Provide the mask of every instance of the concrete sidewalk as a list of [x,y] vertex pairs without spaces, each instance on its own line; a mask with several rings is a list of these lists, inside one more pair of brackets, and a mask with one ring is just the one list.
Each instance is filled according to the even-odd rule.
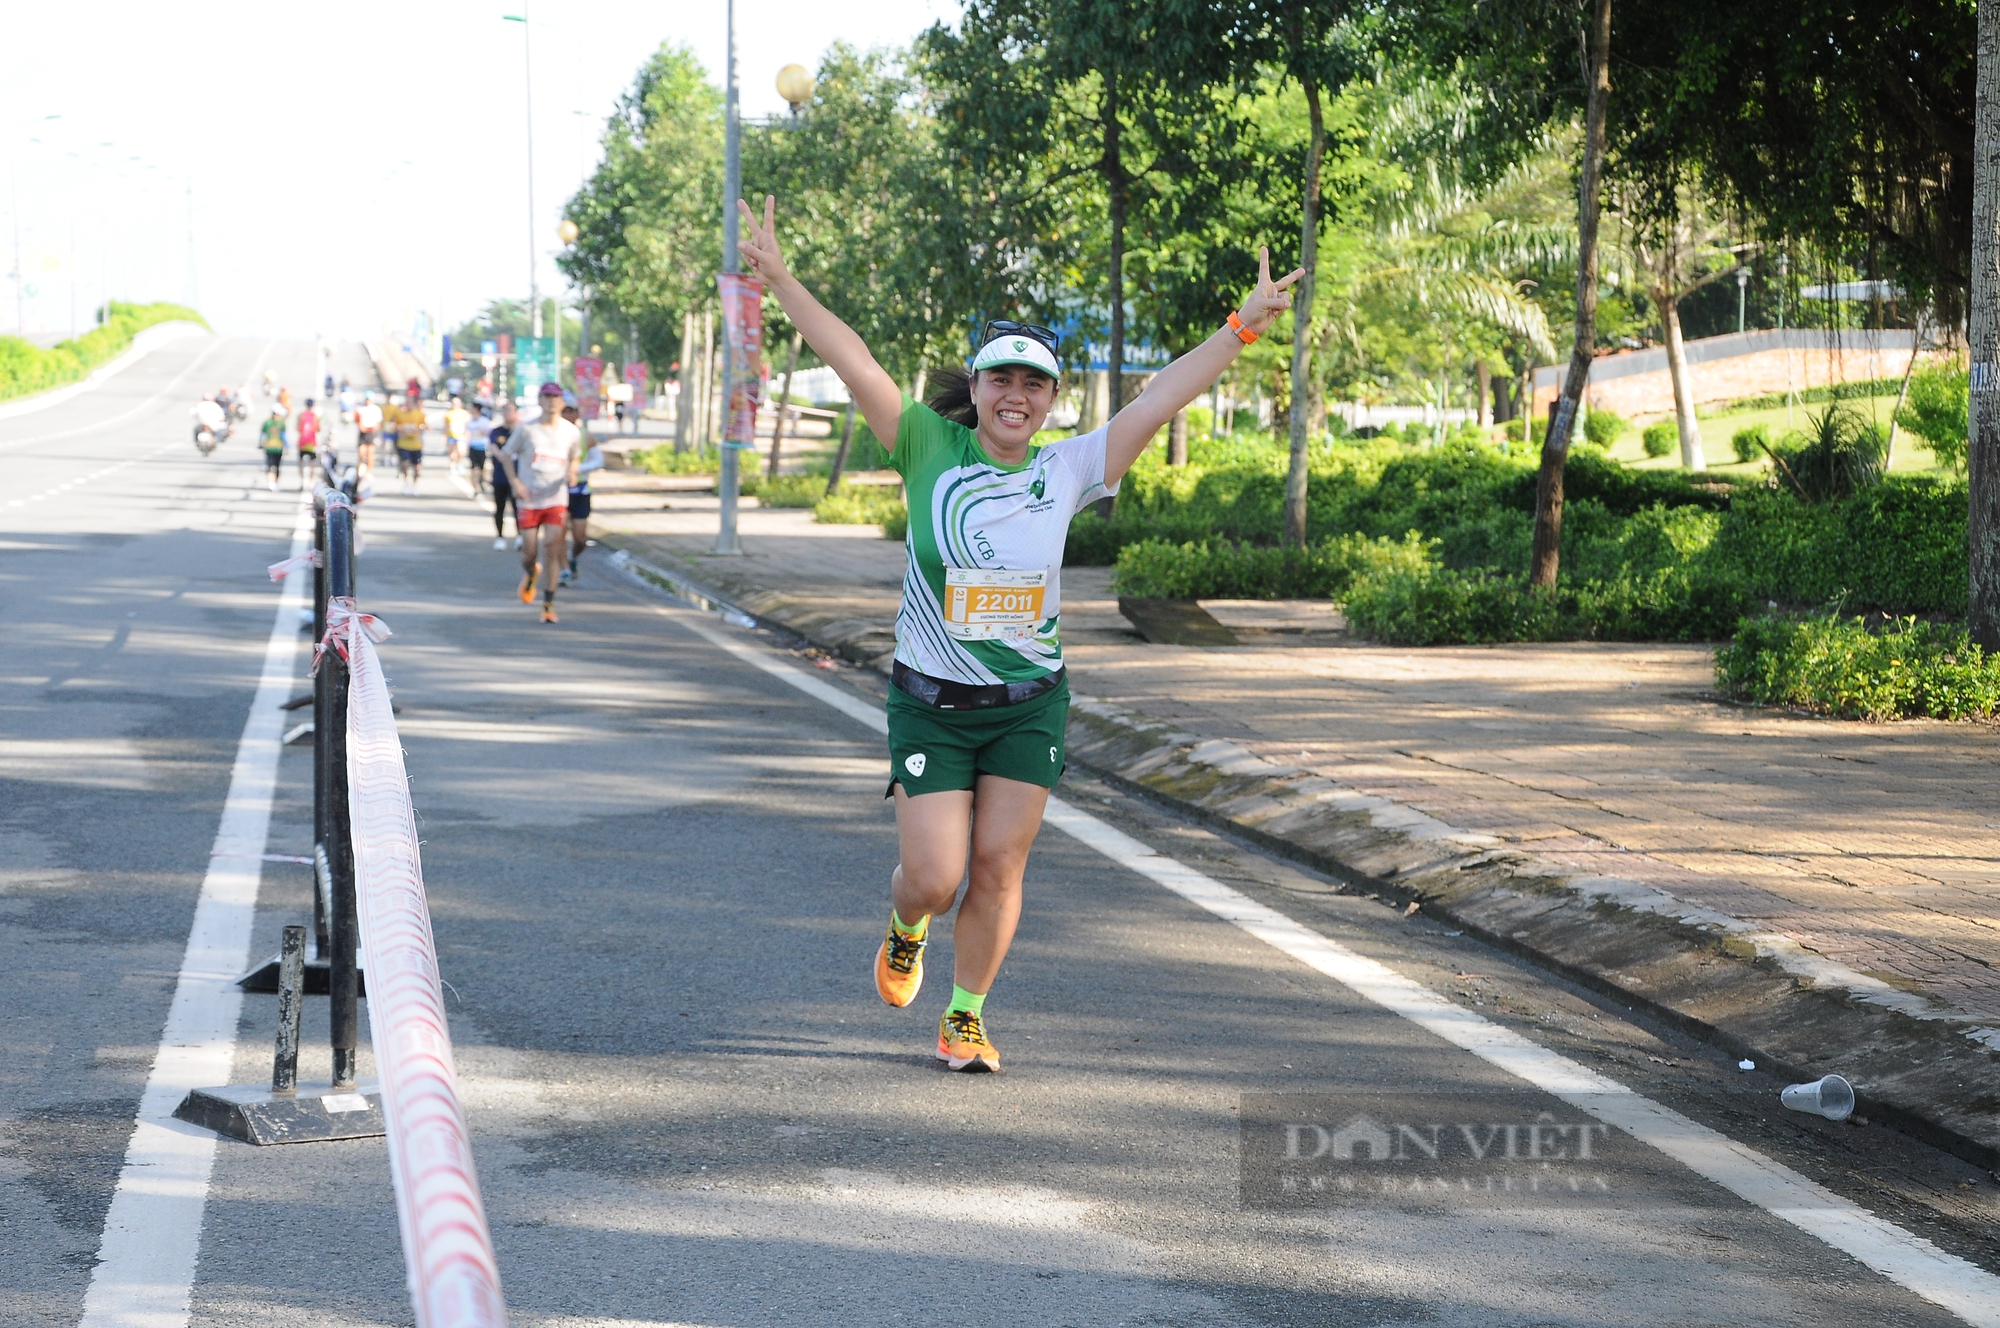
[[[1715,697],[1710,651],[1703,646],[1578,644],[1402,650],[1350,640],[1320,605],[1207,606],[1254,645],[1208,649],[1146,644],[1120,617],[1105,568],[1065,568],[1064,637],[1077,700],[1071,730],[1074,759],[1405,906],[1411,902],[1761,1060],[1856,1079],[1869,1109],[1992,1167],[2000,1158],[2000,802],[1987,788],[1998,746],[1992,726],[1927,722],[1863,725],[1739,707]],[[871,527],[816,526],[807,511],[744,510],[742,558],[714,558],[715,497],[663,493],[642,477],[618,476],[598,488],[598,527],[614,543],[754,615],[862,663],[886,669],[905,554]]]

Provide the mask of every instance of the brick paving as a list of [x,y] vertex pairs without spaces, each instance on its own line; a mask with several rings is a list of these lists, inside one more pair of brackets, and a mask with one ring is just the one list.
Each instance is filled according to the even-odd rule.
[[[1173,647],[1143,643],[1117,613],[1106,568],[1067,568],[1064,573],[1065,646],[1077,691],[1410,805],[1584,873],[1630,879],[1755,924],[1957,1013],[2000,1022],[2000,797],[1994,789],[2000,727],[1920,721],[1871,726],[1740,708],[1715,700],[1710,652],[1704,646],[1572,644],[1410,650],[1379,647],[1316,631],[1303,646]],[[727,595],[775,589],[888,633],[904,568],[903,550],[868,527],[816,526],[808,512],[745,510],[741,523],[745,559],[707,558],[716,521],[713,495],[661,495],[634,477],[599,486],[599,521]]]

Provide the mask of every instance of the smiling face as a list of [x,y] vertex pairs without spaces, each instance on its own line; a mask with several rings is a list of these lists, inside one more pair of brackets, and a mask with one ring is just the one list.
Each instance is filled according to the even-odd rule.
[[1012,462],[1024,456],[1030,440],[1041,428],[1054,402],[1057,382],[1039,369],[1022,365],[1005,365],[976,372],[972,394],[979,421],[978,431],[982,441],[998,458]]

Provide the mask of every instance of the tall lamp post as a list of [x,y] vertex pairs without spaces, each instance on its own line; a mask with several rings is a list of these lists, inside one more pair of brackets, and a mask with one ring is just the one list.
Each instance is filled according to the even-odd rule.
[[526,169],[528,202],[527,233],[529,237],[531,326],[533,336],[539,338],[543,335],[542,312],[539,297],[536,261],[533,142],[531,27],[528,7],[524,2],[522,15],[504,15],[504,20],[522,24],[524,37],[524,103],[526,114]]
[[[723,271],[732,275],[740,272],[738,202],[741,194],[740,128],[734,35],[734,0],[727,0],[727,32],[725,122],[726,129],[723,250]],[[737,527],[740,446],[728,434],[728,425],[734,423],[732,408],[737,369],[735,339],[727,334],[728,321],[725,317],[722,387],[725,427],[722,441],[719,478],[720,516],[718,536],[713,552],[718,555],[736,556],[742,553]]]

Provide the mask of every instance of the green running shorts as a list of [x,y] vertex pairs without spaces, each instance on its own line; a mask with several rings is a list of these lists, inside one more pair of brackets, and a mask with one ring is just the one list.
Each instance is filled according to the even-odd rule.
[[987,774],[1053,789],[1066,766],[1065,734],[1070,694],[1066,678],[1047,693],[1015,705],[975,710],[938,710],[892,687],[887,698],[888,737],[892,771],[886,798],[900,782],[910,796],[945,791],[974,789],[978,775]]

